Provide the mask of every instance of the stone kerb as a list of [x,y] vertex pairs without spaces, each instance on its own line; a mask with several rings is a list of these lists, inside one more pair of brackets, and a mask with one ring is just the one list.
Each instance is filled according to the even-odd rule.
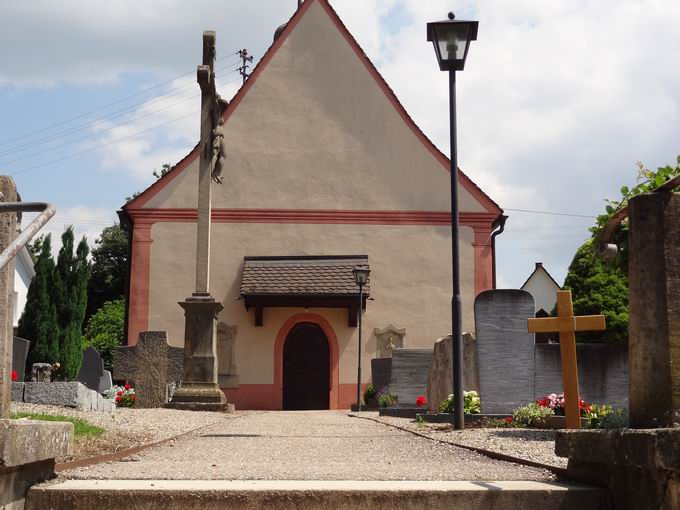
[[70,407],[82,410],[110,411],[115,408],[112,402],[104,398],[98,392],[89,389],[79,382],[28,382],[24,384],[23,401],[31,403]]
[[527,333],[527,319],[534,316],[535,312],[534,300],[530,293],[520,290],[509,289],[485,291],[477,296],[474,307],[475,315],[481,408],[483,414],[507,414],[518,408],[534,401],[534,333]]

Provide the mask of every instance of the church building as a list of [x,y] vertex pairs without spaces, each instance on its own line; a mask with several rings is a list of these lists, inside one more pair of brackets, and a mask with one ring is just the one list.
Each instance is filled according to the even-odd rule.
[[[221,184],[213,184],[210,262],[210,292],[224,307],[217,319],[219,385],[237,409],[343,409],[355,402],[358,352],[358,314],[362,313],[362,386],[371,382],[370,359],[390,356],[394,347],[431,348],[435,340],[451,332],[451,290],[450,161],[421,131],[326,0],[306,0],[278,34],[274,42],[225,110],[223,127],[228,153]],[[122,210],[121,217],[131,232],[127,343],[134,346],[141,330],[165,330],[172,345],[183,346],[184,313],[178,304],[194,291],[199,157],[196,148]],[[474,330],[473,301],[477,294],[492,287],[492,233],[503,210],[461,171],[459,181],[461,280],[464,331]],[[361,305],[351,269],[358,265],[370,267],[370,276]]]

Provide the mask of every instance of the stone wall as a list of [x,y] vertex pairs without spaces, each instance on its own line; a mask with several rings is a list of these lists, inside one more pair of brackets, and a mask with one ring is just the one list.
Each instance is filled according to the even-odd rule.
[[[611,405],[615,407],[628,407],[628,347],[624,345],[602,344],[585,344],[579,343],[577,347],[577,354],[580,395],[586,402]],[[537,400],[546,394],[554,392],[558,393],[562,392],[562,381],[560,351],[560,344],[535,344],[535,396]]]

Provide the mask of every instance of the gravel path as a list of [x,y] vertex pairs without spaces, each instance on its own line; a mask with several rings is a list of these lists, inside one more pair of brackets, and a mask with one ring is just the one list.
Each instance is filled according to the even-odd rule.
[[228,422],[241,414],[205,413],[167,409],[148,409],[118,408],[113,412],[81,411],[66,407],[12,402],[11,412],[26,412],[67,416],[84,419],[91,424],[104,428],[106,432],[98,438],[76,439],[73,446],[73,454],[67,457],[59,458],[57,462],[61,462],[95,456],[155,442],[180,435],[195,429],[209,425]]
[[376,420],[382,423],[399,427],[419,433],[440,441],[479,448],[527,460],[561,468],[566,468],[568,459],[555,456],[554,452],[555,446],[555,430],[499,428],[468,428],[462,431],[452,429],[450,425],[436,424],[420,424],[411,419],[384,416],[380,417],[377,412],[363,412],[354,414]]
[[470,451],[432,441],[371,421],[349,417],[346,413],[334,411],[308,411],[304,412],[260,412],[243,415],[238,419],[225,420],[204,430],[144,451],[127,459],[61,472],[61,478],[106,479],[218,479],[353,480],[553,480],[553,475],[547,471],[490,459]]

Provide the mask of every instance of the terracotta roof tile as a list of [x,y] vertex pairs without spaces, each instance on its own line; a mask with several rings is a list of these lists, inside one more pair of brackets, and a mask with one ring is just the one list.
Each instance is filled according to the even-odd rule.
[[[258,295],[358,295],[358,287],[355,282],[352,271],[356,265],[368,266],[368,256],[339,256],[335,257],[245,257],[241,288],[241,296]],[[364,292],[368,297],[370,290],[370,276],[369,282],[364,288]]]

